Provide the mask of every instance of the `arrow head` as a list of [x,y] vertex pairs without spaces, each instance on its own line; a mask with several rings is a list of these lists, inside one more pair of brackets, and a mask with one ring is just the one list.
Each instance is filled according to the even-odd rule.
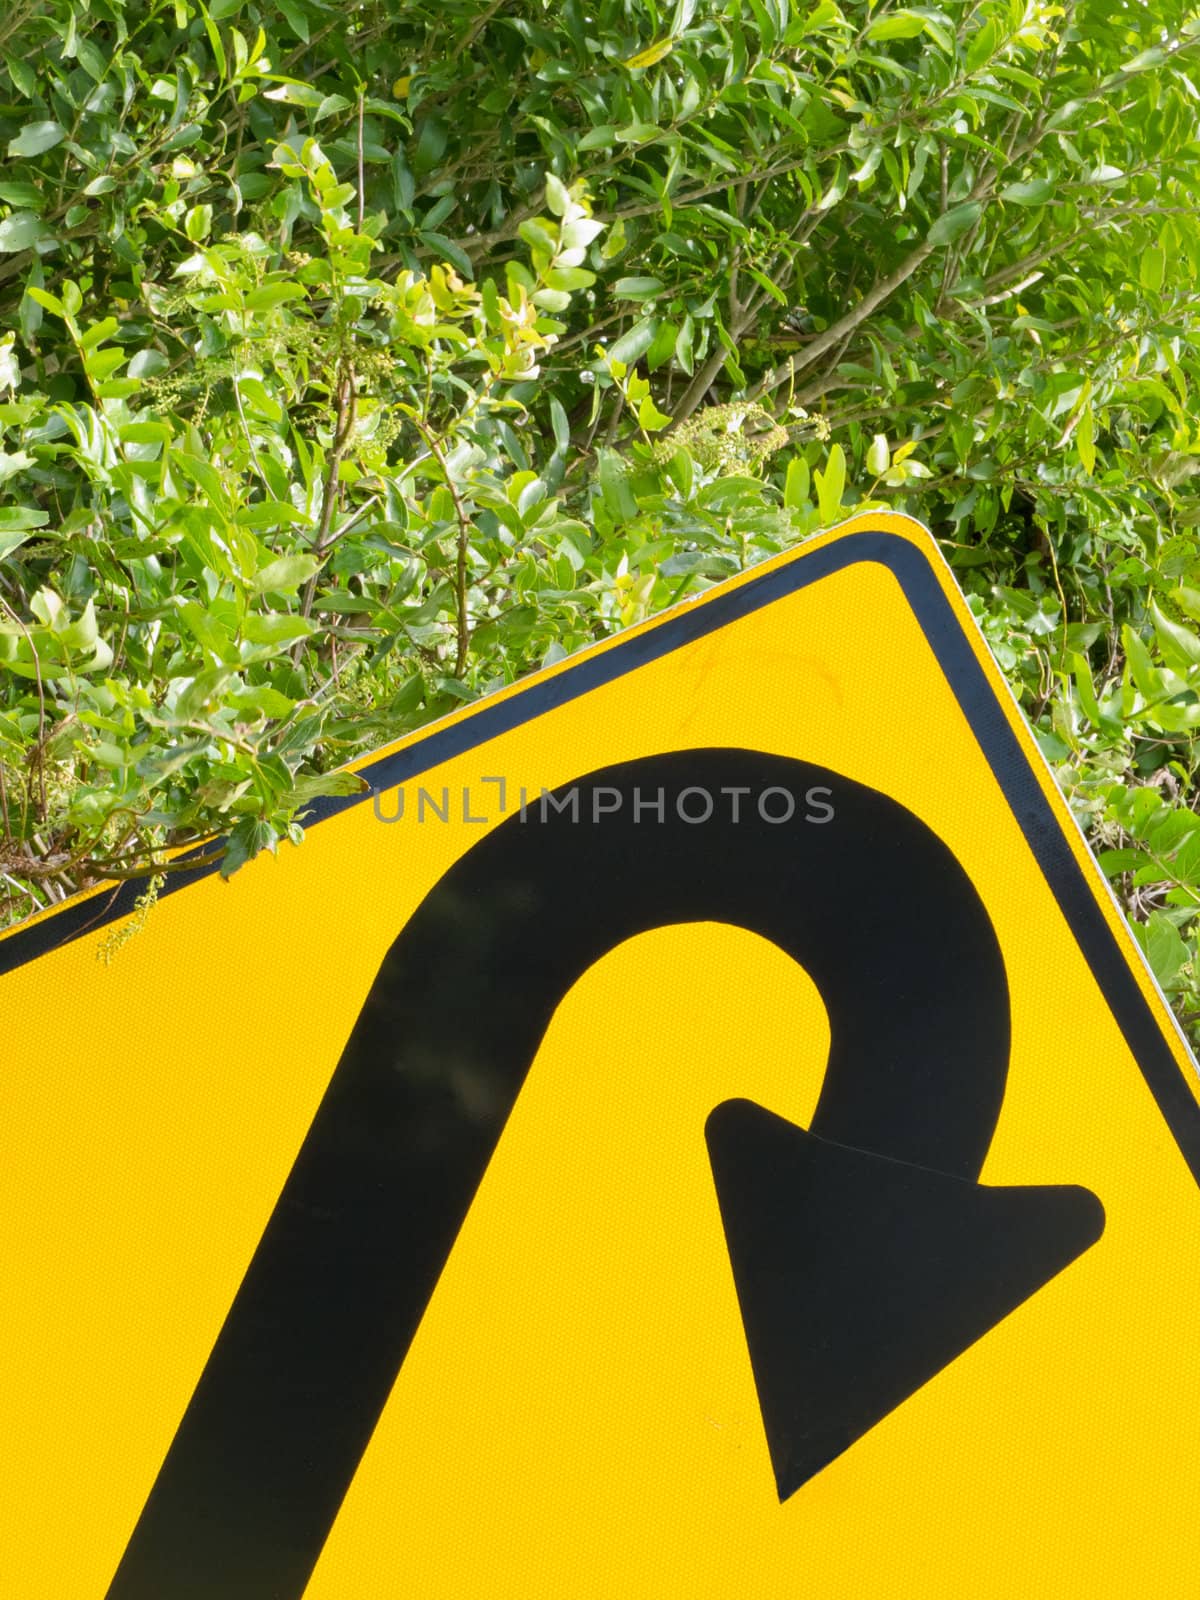
[[743,1099],[721,1103],[708,1118],[705,1134],[780,1501],[787,1498],[1100,1238],[1105,1222],[1103,1206],[1092,1192],[1077,1186],[990,1188],[829,1142]]

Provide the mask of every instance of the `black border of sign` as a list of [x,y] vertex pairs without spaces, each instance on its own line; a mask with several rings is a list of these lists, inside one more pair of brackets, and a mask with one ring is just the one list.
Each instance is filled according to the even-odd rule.
[[[1163,1031],[1042,788],[991,684],[927,557],[918,546],[897,533],[863,530],[818,547],[662,622],[521,691],[490,704],[359,770],[371,794],[320,800],[309,809],[308,827],[425,773],[440,764],[832,574],[864,561],[882,565],[896,578],[1055,897],[1194,1177],[1200,1184],[1200,1110]],[[97,908],[97,897],[87,897],[0,941],[0,975],[129,913],[141,887],[128,881]],[[211,865],[169,876],[163,893],[177,892],[217,869]]]

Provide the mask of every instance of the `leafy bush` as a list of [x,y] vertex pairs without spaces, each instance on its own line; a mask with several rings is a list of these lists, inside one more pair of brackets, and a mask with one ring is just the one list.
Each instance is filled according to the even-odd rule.
[[225,871],[299,827],[311,797],[346,785],[344,760],[871,504],[904,508],[931,526],[1144,939],[1160,978],[1186,1014],[1198,1011],[1195,727],[1200,719],[1196,386],[1198,14],[1179,2],[948,0],[941,6],[759,0],[580,0],[327,5],[326,0],[15,0],[0,25],[0,618],[0,855],[10,919],[88,882],[156,869],[168,849],[228,837]]

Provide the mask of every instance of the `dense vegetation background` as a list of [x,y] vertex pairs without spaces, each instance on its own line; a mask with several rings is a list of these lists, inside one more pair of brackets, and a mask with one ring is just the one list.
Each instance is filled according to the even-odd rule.
[[339,763],[870,505],[903,508],[932,527],[1184,1020],[1200,1021],[1200,823],[1194,731],[1200,723],[1200,429],[1194,419],[1200,286],[1200,13],[1175,0],[948,0],[940,6],[800,0],[453,0],[395,5],[394,0],[11,0],[0,21],[0,765],[0,912],[10,921],[92,882],[155,871],[165,849],[227,836],[226,870],[289,835],[312,797],[350,784]]

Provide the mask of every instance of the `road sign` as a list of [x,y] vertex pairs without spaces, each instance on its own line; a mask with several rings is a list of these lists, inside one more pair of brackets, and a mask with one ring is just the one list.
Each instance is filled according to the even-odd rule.
[[906,518],[874,513],[386,750],[361,768],[371,797],[330,804],[301,850],[172,890],[109,966],[95,960],[102,925],[130,907],[87,896],[0,942],[8,1064],[0,1084],[0,1592],[32,1600],[526,1600],[589,1595],[723,1600],[1191,1595],[1200,1543],[1189,1512],[1200,1489],[1200,1101],[1188,1053],[931,539]]

